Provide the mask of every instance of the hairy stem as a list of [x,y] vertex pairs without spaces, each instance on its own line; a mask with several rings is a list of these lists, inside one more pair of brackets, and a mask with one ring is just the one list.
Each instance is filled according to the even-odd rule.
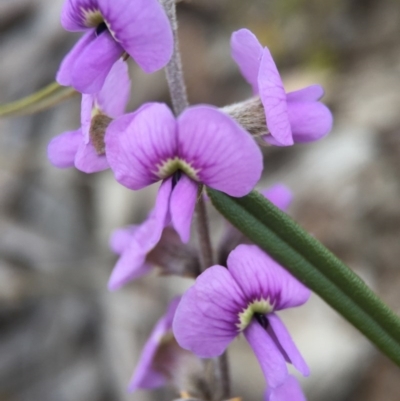
[[[174,40],[174,46],[172,58],[166,67],[166,74],[172,103],[175,115],[179,115],[183,110],[189,106],[186,88],[183,74],[181,58],[179,49],[178,32],[178,26],[176,12],[176,0],[162,0],[166,12],[170,21],[173,32]],[[213,255],[209,231],[208,221],[206,211],[204,200],[202,196],[202,184],[199,188],[198,201],[196,207],[196,211],[197,229],[199,237],[200,249],[202,264],[202,271],[213,265]],[[221,400],[229,398],[229,389],[230,385],[229,372],[226,353],[225,353],[217,359],[217,369],[216,378],[219,383]]]
[[230,396],[230,374],[228,356],[227,351],[226,351],[219,357],[218,358],[218,369],[220,373],[220,377],[219,378],[220,382],[222,399],[227,400]]
[[213,257],[212,247],[211,242],[209,231],[209,227],[206,209],[205,203],[202,194],[202,184],[199,188],[199,194],[196,206],[196,217],[197,229],[199,237],[200,248],[201,252],[201,271],[205,271],[206,269],[214,264]]
[[179,48],[178,29],[175,0],[163,0],[164,7],[170,21],[173,32],[174,44],[173,54],[171,59],[165,69],[174,111],[176,115],[179,115],[183,110],[189,106],[186,88],[183,75],[181,58]]

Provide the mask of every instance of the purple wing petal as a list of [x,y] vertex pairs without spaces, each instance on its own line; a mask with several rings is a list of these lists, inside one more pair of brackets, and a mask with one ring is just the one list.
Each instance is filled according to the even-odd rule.
[[258,78],[258,82],[260,97],[264,107],[266,118],[267,126],[273,138],[282,146],[289,146],[293,144],[292,132],[290,125],[286,101],[286,95],[281,78],[274,61],[268,49],[269,48],[264,48]]
[[112,118],[116,118],[122,115],[124,112],[130,96],[131,82],[129,76],[127,63],[120,59],[113,65],[110,71],[99,94],[96,97],[98,105],[103,113]]
[[96,38],[94,30],[90,30],[90,31],[83,35],[74,46],[67,54],[62,61],[56,76],[56,79],[59,84],[65,86],[72,86],[72,72],[76,61],[84,51]]
[[173,42],[172,31],[167,17],[162,7],[157,0],[97,0],[110,30],[116,39],[126,51],[139,65],[145,72],[150,73],[160,69],[166,65],[171,58],[173,47]]
[[273,340],[274,340],[277,347],[283,351],[283,354],[288,363],[292,363],[295,368],[305,376],[309,376],[310,371],[306,363],[293,341],[288,331],[283,323],[277,315],[271,312],[268,317],[269,326],[267,330]]
[[305,397],[300,385],[295,377],[289,374],[284,383],[279,386],[275,388],[270,387],[266,390],[264,401],[306,401],[306,397]]
[[289,118],[292,129],[294,141],[297,143],[303,143],[312,142],[322,138],[328,134],[332,128],[333,120],[330,110],[323,104],[319,102],[288,102],[288,110]]
[[51,163],[55,166],[59,168],[64,168],[73,167],[74,165],[75,156],[79,147],[83,140],[82,136],[82,132],[79,128],[79,130],[65,132],[56,137],[52,139],[48,145],[47,152],[48,158]]
[[238,334],[237,324],[238,320],[238,314],[246,305],[240,289],[226,268],[217,265],[209,268],[198,277],[194,285],[184,294],[176,312],[173,324],[173,331],[178,344],[183,348],[191,351],[201,358],[215,357],[222,354],[229,344]]
[[76,58],[71,71],[71,80],[70,84],[77,90],[82,93],[94,94],[100,91],[110,70],[115,62],[119,59],[123,52],[122,48],[112,37],[109,32],[105,31],[90,42]]
[[96,151],[94,147],[90,141],[87,145],[81,142],[75,157],[75,167],[79,170],[86,173],[92,173],[102,171],[109,168],[109,166],[105,155],[99,155]]
[[166,381],[165,376],[153,369],[153,364],[155,356],[164,336],[171,332],[173,318],[181,297],[176,297],[171,301],[165,314],[158,321],[144,347],[138,363],[129,385],[129,391],[132,392],[139,388],[146,389],[156,388],[165,384]]
[[284,383],[288,375],[287,367],[284,358],[272,339],[262,326],[254,319],[244,331],[244,336],[249,343],[259,362],[268,385],[272,387],[276,387]]
[[310,291],[275,261],[255,245],[239,245],[235,250],[230,253],[227,262],[229,271],[244,293],[248,302],[261,299],[268,300],[273,305],[275,310],[283,309],[300,305],[306,302],[310,295]]
[[179,131],[179,147],[180,157],[192,165],[194,169],[199,170],[198,174],[200,181],[209,186],[227,193],[232,196],[243,196],[252,190],[260,178],[263,166],[262,155],[253,138],[229,117],[216,109],[208,106],[198,106],[187,109],[178,119]]
[[137,225],[132,225],[125,228],[120,228],[113,231],[110,238],[109,245],[111,250],[116,254],[120,255],[126,250],[133,239],[135,233],[139,226]]
[[185,175],[183,174],[178,182],[172,192],[170,204],[170,209],[172,224],[179,235],[183,243],[187,243],[190,238],[190,233],[191,223],[195,207],[198,189],[198,184]]
[[114,267],[108,283],[108,289],[111,291],[116,291],[129,282],[149,274],[152,271],[153,267],[145,262],[145,255],[143,255],[142,251],[139,247],[131,245],[128,250],[123,253]]
[[136,112],[121,117],[113,121],[107,129],[105,138],[107,158],[118,182],[127,187],[134,190],[140,189],[160,179],[157,173],[161,164],[168,159],[173,159],[177,154],[176,120],[166,105],[158,103],[150,103],[144,105]]
[[293,197],[292,193],[288,187],[282,184],[277,184],[267,189],[260,193],[276,206],[280,208],[281,210],[286,211],[292,201]]
[[238,66],[243,76],[252,87],[255,94],[258,94],[258,76],[260,65],[263,49],[255,35],[247,29],[242,29],[233,33],[231,37],[231,53],[232,57]]
[[148,273],[151,267],[145,263],[147,254],[154,248],[160,239],[164,228],[169,222],[169,215],[168,211],[172,185],[171,179],[163,182],[160,187],[158,193],[155,207],[145,222],[138,227],[133,234],[130,244],[126,247],[114,268],[108,284],[108,288],[113,291],[118,289],[129,281],[136,279]]
[[316,101],[320,100],[323,96],[324,94],[324,90],[322,86],[315,84],[317,85],[312,85],[302,89],[288,93],[287,94],[287,101],[299,102],[304,101]]

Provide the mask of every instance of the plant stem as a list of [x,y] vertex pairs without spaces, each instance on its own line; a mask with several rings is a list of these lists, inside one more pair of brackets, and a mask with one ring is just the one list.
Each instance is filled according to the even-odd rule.
[[183,110],[189,106],[186,88],[183,75],[181,58],[179,49],[178,30],[178,25],[177,21],[175,0],[163,0],[164,7],[172,27],[174,40],[174,46],[172,58],[165,69],[171,97],[171,99],[175,115],[179,115]]
[[212,247],[211,242],[209,231],[209,227],[206,209],[205,203],[202,194],[203,185],[199,186],[199,187],[199,194],[196,206],[196,217],[197,229],[199,238],[199,242],[201,251],[201,271],[203,272],[214,264],[213,257]]
[[[178,32],[178,26],[176,12],[176,0],[163,0],[163,4],[171,25],[173,31],[174,43],[173,55],[165,70],[174,112],[177,117],[181,112],[189,106],[185,83],[183,74],[181,58],[179,49]],[[199,185],[199,194],[196,209],[197,230],[198,232],[202,265],[202,271],[213,265],[213,255],[205,204],[202,194],[203,185]],[[218,373],[215,375],[219,382],[221,397],[221,401],[229,398],[230,379],[226,352],[217,359],[216,365]]]
[[226,350],[219,358],[218,356],[218,366],[220,374],[220,381],[222,398],[223,400],[227,400],[230,396],[230,372],[229,367],[228,354]]

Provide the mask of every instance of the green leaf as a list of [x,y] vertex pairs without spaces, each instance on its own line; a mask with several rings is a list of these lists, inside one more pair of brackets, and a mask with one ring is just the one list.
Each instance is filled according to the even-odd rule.
[[323,299],[358,329],[400,367],[400,318],[374,294],[368,286],[348,267],[318,241],[304,230],[294,221],[260,194],[254,191],[242,198],[234,198],[215,190],[207,188],[207,192],[213,204],[220,213],[252,241],[263,249],[302,282]]
[[61,86],[55,82],[43,88],[37,92],[26,97],[10,103],[0,105],[0,117],[12,117],[33,114],[48,109],[70,97],[78,93],[73,88]]

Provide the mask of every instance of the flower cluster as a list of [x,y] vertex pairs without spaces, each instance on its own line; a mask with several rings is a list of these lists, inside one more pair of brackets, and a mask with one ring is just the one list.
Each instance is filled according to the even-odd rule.
[[[181,297],[174,299],[163,318],[157,324],[146,345],[129,389],[158,387],[169,382],[190,351],[201,358],[212,358],[221,355],[235,337],[243,333],[257,357],[267,382],[266,401],[301,401],[305,399],[298,382],[288,372],[286,363],[292,363],[304,376],[309,374],[308,368],[276,311],[301,305],[310,297],[310,291],[258,247],[249,243],[239,231],[228,224],[218,249],[218,265],[202,266],[200,254],[190,241],[193,215],[198,202],[208,202],[202,188],[207,186],[235,197],[244,197],[258,184],[263,168],[263,155],[253,136],[258,134],[270,145],[287,146],[302,142],[312,142],[325,136],[331,128],[333,118],[328,108],[319,101],[324,90],[317,84],[289,94],[285,92],[279,73],[268,49],[262,47],[254,35],[244,28],[232,34],[231,45],[232,55],[244,77],[252,86],[255,98],[220,109],[210,105],[200,105],[189,107],[176,117],[166,104],[152,102],[142,105],[138,110],[125,114],[130,92],[127,61],[130,56],[145,72],[150,73],[166,66],[172,56],[174,20],[172,26],[163,8],[157,0],[65,0],[61,21],[65,30],[86,32],[62,62],[56,78],[60,84],[72,86],[82,94],[81,126],[78,130],[66,132],[53,139],[48,146],[48,157],[56,167],[74,167],[88,174],[110,168],[119,183],[132,190],[139,190],[161,180],[154,207],[144,223],[117,230],[111,238],[111,249],[120,256],[109,279],[109,289],[114,290],[147,273],[155,266],[161,267],[164,273],[196,278],[195,284]],[[281,209],[286,209],[291,200],[290,190],[279,184],[263,194]]]

